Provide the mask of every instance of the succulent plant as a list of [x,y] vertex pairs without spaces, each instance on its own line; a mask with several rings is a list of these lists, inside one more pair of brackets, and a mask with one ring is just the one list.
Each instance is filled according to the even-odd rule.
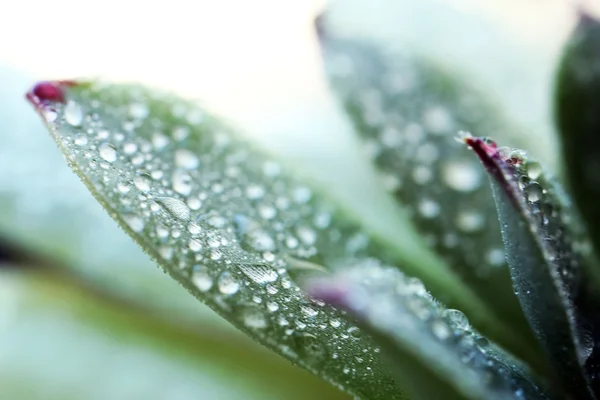
[[[359,399],[593,399],[600,398],[600,318],[597,314],[600,284],[599,182],[597,177],[600,117],[596,109],[600,104],[600,23],[584,13],[564,52],[556,78],[555,116],[564,155],[564,169],[557,178],[524,150],[499,146],[494,140],[521,148],[533,134],[515,124],[464,78],[416,52],[384,48],[374,42],[336,32],[325,13],[315,21],[329,83],[381,178],[381,183],[399,207],[389,223],[404,215],[403,235],[386,224],[378,225],[357,214],[283,161],[251,143],[235,128],[196,103],[145,86],[78,81],[41,81],[26,94],[71,166],[105,210],[170,277],[254,340]],[[168,315],[171,292],[157,292],[152,300]],[[135,287],[136,273],[122,278]],[[112,274],[126,273],[107,265]]]

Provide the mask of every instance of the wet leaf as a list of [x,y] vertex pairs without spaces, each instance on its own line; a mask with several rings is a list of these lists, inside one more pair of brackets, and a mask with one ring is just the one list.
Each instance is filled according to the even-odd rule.
[[589,243],[578,226],[577,216],[560,188],[550,175],[543,170],[539,163],[529,158],[523,151],[506,148],[499,148],[491,140],[466,136],[465,141],[480,158],[489,175],[501,225],[503,238],[514,287],[530,324],[536,334],[565,389],[577,398],[595,398],[590,385],[596,386],[596,341],[598,330],[596,280],[588,265],[594,261],[589,252]]
[[600,115],[597,111],[600,107],[600,22],[589,15],[581,14],[579,23],[566,46],[556,77],[555,112],[557,124],[561,135],[563,153],[569,185],[575,201],[587,224],[596,251],[600,251],[600,184]]
[[[342,320],[337,311],[308,299],[293,280],[295,273],[344,266],[348,261],[369,254],[385,256],[386,252],[328,202],[308,187],[295,181],[282,171],[282,166],[237,138],[230,129],[193,104],[163,93],[153,93],[140,87],[45,82],[37,85],[29,95],[71,165],[113,217],[169,274],[196,296],[253,338],[299,365],[362,398],[398,398],[400,391],[380,363],[376,348],[367,336],[346,334],[356,328]],[[440,271],[428,271],[452,290],[452,282]],[[468,290],[455,287],[464,302],[470,303]]]
[[[153,264],[138,246],[127,238],[66,164],[62,155],[56,149],[51,138],[46,134],[44,125],[35,118],[31,118],[31,109],[27,103],[19,100],[31,84],[31,79],[21,73],[0,66],[0,79],[3,83],[3,94],[7,99],[0,108],[0,215],[0,241],[20,247],[23,253],[43,259],[92,284],[101,290],[126,300],[135,301],[147,311],[161,313],[181,322],[191,322],[203,317],[212,324],[221,322],[220,318],[212,318],[214,313],[208,312],[175,282],[166,278]],[[155,296],[160,292],[165,296]]]
[[[341,36],[330,28],[328,13],[318,18],[317,25],[326,70],[332,86],[362,141],[367,154],[380,172],[382,184],[409,213],[417,231],[424,236],[427,243],[486,303],[492,313],[514,330],[535,348],[535,342],[511,286],[492,194],[478,163],[454,138],[459,130],[495,133],[518,130],[503,118],[496,107],[464,79],[441,68],[435,62],[408,50],[392,51],[374,42]],[[485,332],[521,355],[524,350],[493,332]],[[537,356],[529,354],[530,360]]]
[[457,310],[446,309],[431,297],[420,281],[405,276],[395,269],[382,267],[378,262],[370,261],[341,272],[330,278],[315,282],[311,291],[316,297],[345,310],[370,332],[382,346],[382,353],[388,361],[411,399],[430,399],[434,398],[455,399],[541,399],[548,398],[523,366],[477,333],[470,325],[464,314]]

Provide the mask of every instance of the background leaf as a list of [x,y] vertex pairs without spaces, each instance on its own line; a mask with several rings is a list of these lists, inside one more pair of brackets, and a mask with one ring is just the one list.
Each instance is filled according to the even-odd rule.
[[314,284],[312,290],[314,295],[347,311],[375,336],[382,347],[382,354],[388,359],[398,379],[411,399],[445,398],[450,399],[493,399],[548,398],[533,381],[526,369],[513,359],[503,353],[472,329],[467,319],[460,311],[445,309],[433,299],[418,280],[407,278],[397,270],[382,267],[376,262],[367,262]]
[[92,293],[85,287],[55,274],[40,271],[27,273],[7,272],[4,264],[0,264],[0,397],[5,399],[38,400],[145,398],[149,400],[207,398],[224,399],[289,399],[301,400],[323,396],[334,399],[347,399],[347,395],[262,348],[254,345],[249,338],[209,325],[193,329],[141,312],[136,306]]
[[587,286],[598,287],[582,265],[585,259],[580,252],[583,246],[576,242],[569,223],[576,217],[568,205],[560,202],[561,191],[539,164],[531,159],[522,151],[506,148],[498,149],[495,143],[485,139],[468,137],[464,140],[478,155],[489,174],[502,228],[502,232],[514,287],[530,324],[567,391],[578,398],[595,398],[590,388],[590,376],[583,367],[595,350],[596,325],[587,312],[595,313],[597,302],[591,296]]
[[[329,26],[330,12],[318,18],[317,25],[326,71],[334,90],[363,142],[366,152],[380,172],[382,184],[408,212],[416,230],[425,237],[427,243],[480,297],[500,320],[517,332],[521,340],[529,343],[529,350],[536,349],[536,344],[512,289],[509,272],[505,262],[503,247],[492,194],[477,163],[455,139],[459,130],[493,133],[513,132],[513,137],[519,136],[520,130],[508,122],[495,105],[458,74],[451,73],[438,66],[436,61],[406,49],[393,51],[376,42],[341,36]],[[497,340],[530,360],[536,357],[505,337],[496,336]]]
[[600,176],[598,172],[600,168],[600,141],[598,134],[600,127],[600,118],[598,111],[600,104],[600,72],[600,22],[586,14],[581,14],[578,25],[565,49],[556,77],[555,111],[557,124],[561,135],[563,155],[566,165],[566,172],[570,188],[573,194],[574,200],[582,214],[590,232],[593,244],[597,252],[600,250],[600,227],[596,221],[600,221]]

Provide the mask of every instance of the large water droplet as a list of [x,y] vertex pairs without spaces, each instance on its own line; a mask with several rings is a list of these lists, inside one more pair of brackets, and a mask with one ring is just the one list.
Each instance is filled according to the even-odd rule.
[[207,268],[203,266],[195,266],[193,272],[192,277],[192,281],[197,288],[202,292],[206,292],[211,289],[213,285],[213,281],[211,277],[208,272]]
[[260,251],[260,252],[277,250],[275,241],[266,230],[262,229],[258,223],[242,215],[236,215],[234,218],[234,223],[236,227],[236,232],[242,246],[248,250]]
[[269,283],[277,280],[278,276],[277,272],[271,267],[267,265],[259,264],[239,264],[238,266],[241,271],[248,277],[253,281],[259,284]]
[[158,197],[154,199],[168,214],[177,219],[181,221],[189,221],[191,214],[190,210],[185,203],[178,199],[170,197]]
[[192,189],[191,178],[189,174],[184,171],[180,169],[176,169],[173,173],[172,178],[172,183],[174,191],[183,195],[186,196],[190,194]]
[[485,224],[485,220],[482,214],[477,211],[471,210],[466,210],[458,213],[456,217],[456,222],[457,226],[460,230],[464,232],[469,233],[481,230]]
[[420,214],[424,217],[429,219],[434,218],[438,215],[440,211],[440,207],[438,203],[432,200],[428,199],[424,199],[418,203],[418,210]]
[[143,192],[148,192],[150,189],[151,177],[147,174],[143,173],[134,177],[133,182],[136,188]]
[[443,311],[442,316],[448,320],[452,326],[456,329],[465,330],[469,329],[469,322],[467,318],[461,311],[453,309],[448,309]]
[[100,157],[104,160],[110,163],[111,163],[117,160],[117,151],[114,145],[113,145],[109,143],[103,143],[99,145],[98,150]]
[[75,126],[79,126],[82,124],[84,116],[83,110],[81,106],[75,102],[69,101],[66,105],[64,109],[64,117],[66,122],[70,125]]
[[530,179],[535,180],[539,178],[543,171],[542,166],[537,162],[528,162],[527,165],[527,174]]
[[175,152],[175,165],[181,168],[187,169],[189,170],[197,168],[199,164],[199,159],[194,153],[189,150],[185,149],[177,149]]
[[451,161],[446,163],[442,172],[445,183],[452,189],[463,192],[470,192],[476,190],[481,184],[481,173],[474,163],[465,161]]
[[242,320],[245,326],[251,329],[263,329],[267,327],[267,322],[265,317],[262,311],[259,307],[255,306],[247,306],[242,309]]
[[526,197],[529,202],[536,202],[540,201],[543,195],[543,190],[541,186],[536,182],[532,182],[527,186],[526,186],[524,190],[525,194]]
[[232,295],[236,293],[239,289],[239,284],[232,274],[228,272],[222,272],[219,277],[217,284],[219,291],[223,294],[228,295]]

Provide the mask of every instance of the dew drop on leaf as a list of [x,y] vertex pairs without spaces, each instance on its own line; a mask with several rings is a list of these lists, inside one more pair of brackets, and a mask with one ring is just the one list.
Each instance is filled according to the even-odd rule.
[[111,163],[117,160],[117,151],[114,145],[113,145],[109,143],[103,143],[99,146],[98,150],[100,157],[104,160],[110,163]]
[[65,120],[69,125],[74,126],[79,126],[83,123],[84,114],[82,109],[80,105],[74,102],[70,101],[66,104],[64,111],[64,116]]
[[232,295],[236,293],[239,289],[239,284],[237,280],[233,277],[231,273],[226,271],[221,273],[218,279],[217,284],[219,291],[223,294],[228,295]]

